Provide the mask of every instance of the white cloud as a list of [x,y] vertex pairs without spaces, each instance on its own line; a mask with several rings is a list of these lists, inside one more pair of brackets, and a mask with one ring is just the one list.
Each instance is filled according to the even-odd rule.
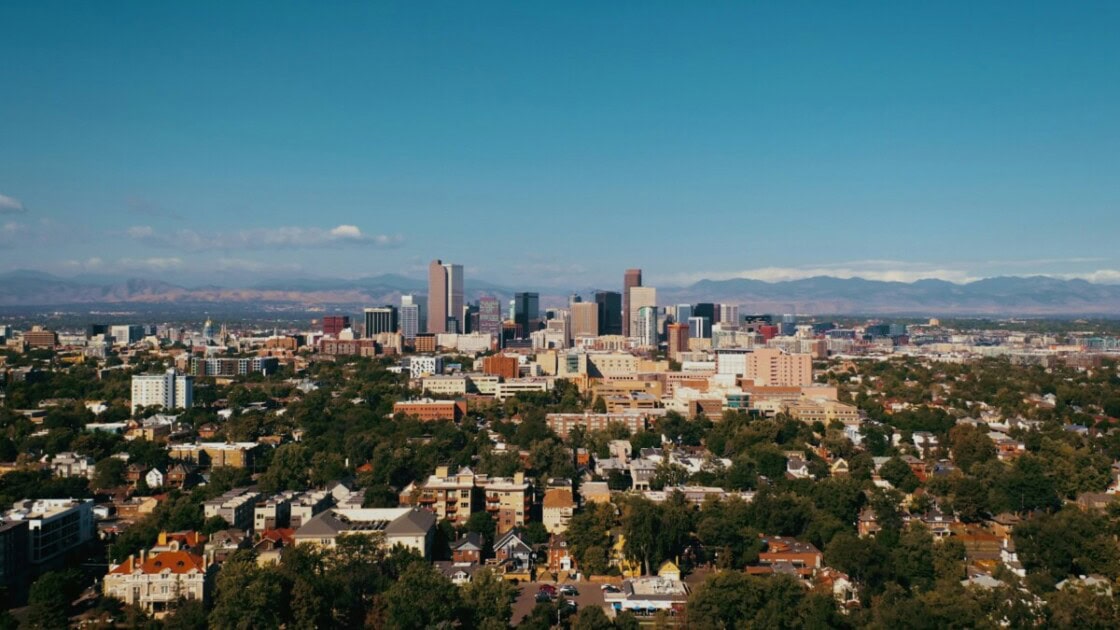
[[193,251],[228,249],[308,248],[327,247],[347,244],[380,247],[391,247],[404,243],[401,235],[365,234],[355,225],[340,225],[329,229],[291,226],[268,228],[256,228],[226,232],[203,233],[189,229],[182,229],[167,233],[158,232],[149,226],[134,226],[128,230],[128,235],[134,239],[156,245]]
[[85,260],[68,260],[63,265],[70,270],[85,271],[95,271],[107,273],[135,272],[139,271],[154,272],[162,272],[180,269],[185,265],[184,260],[178,257],[164,257],[124,258],[108,261],[98,257],[92,257]]
[[221,258],[216,261],[216,271],[230,272],[234,271],[258,273],[273,272],[296,272],[304,270],[301,264],[293,263],[282,263],[266,262],[237,258]]
[[858,278],[869,280],[897,282],[912,282],[925,279],[935,279],[958,283],[973,282],[981,277],[967,271],[949,266],[938,266],[900,261],[878,260],[866,260],[793,267],[770,266],[734,271],[701,272],[673,274],[656,279],[669,284],[687,285],[704,279],[711,280],[750,279],[771,282],[789,281],[821,276],[826,276],[845,279]]
[[0,194],[0,214],[16,214],[25,212],[26,208],[20,200],[6,195]]
[[1100,269],[1090,272],[1061,274],[1055,277],[1066,279],[1081,279],[1092,283],[1105,284],[1120,284],[1120,270],[1114,269]]

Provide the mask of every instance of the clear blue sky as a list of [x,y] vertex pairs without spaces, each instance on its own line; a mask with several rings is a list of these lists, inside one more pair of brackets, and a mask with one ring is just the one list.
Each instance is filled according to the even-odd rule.
[[3,2],[0,6],[0,269],[35,268],[64,274],[89,273],[230,281],[272,273],[355,276],[392,272],[418,276],[431,257],[463,263],[470,275],[518,286],[609,286],[620,283],[624,267],[642,266],[649,283],[677,283],[701,277],[794,277],[822,272],[908,279],[927,275],[957,280],[997,274],[1049,273],[1120,282],[1120,2],[894,2],[544,3]]

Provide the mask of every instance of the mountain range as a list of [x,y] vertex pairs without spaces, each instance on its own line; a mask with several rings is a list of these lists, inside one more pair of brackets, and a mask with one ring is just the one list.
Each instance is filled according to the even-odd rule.
[[[817,314],[975,315],[1120,315],[1120,285],[1095,284],[1082,280],[1066,280],[1046,276],[996,277],[960,284],[939,280],[921,280],[909,283],[822,276],[774,283],[750,279],[702,280],[687,287],[659,288],[658,301],[662,304],[709,302],[742,304],[745,312]],[[130,304],[196,305],[227,302],[234,303],[352,306],[395,303],[403,293],[424,293],[426,281],[393,274],[386,274],[350,280],[305,278],[270,280],[244,286],[185,286],[153,279],[80,276],[65,278],[38,271],[19,270],[0,274],[0,307]],[[503,298],[512,296],[513,288],[468,278],[468,300],[487,294]],[[566,303],[567,296],[559,291],[541,291],[541,305]]]

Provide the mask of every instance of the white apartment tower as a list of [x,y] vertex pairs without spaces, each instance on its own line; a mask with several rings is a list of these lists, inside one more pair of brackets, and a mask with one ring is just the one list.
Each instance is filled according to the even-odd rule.
[[193,376],[179,374],[175,369],[169,369],[164,374],[152,375],[133,375],[131,382],[131,410],[134,415],[139,407],[159,406],[168,411],[175,409],[186,409],[191,407],[193,403]]

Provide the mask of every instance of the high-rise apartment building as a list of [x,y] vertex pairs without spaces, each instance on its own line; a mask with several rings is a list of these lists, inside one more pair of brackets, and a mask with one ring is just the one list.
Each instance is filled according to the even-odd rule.
[[641,306],[638,311],[638,316],[634,330],[641,346],[648,347],[656,347],[659,341],[657,323],[658,317],[656,306]]
[[164,374],[154,375],[133,375],[131,382],[131,410],[134,415],[139,407],[161,406],[164,410],[187,409],[193,405],[193,377],[186,375],[179,375],[175,369],[169,369]]
[[599,326],[599,335],[621,335],[623,314],[621,303],[621,294],[617,292],[605,291],[597,291],[595,295],[595,301],[599,308],[598,316]]
[[388,305],[383,307],[364,309],[364,322],[363,337],[368,339],[382,333],[387,333],[396,332],[398,327],[398,313],[395,307]]
[[599,315],[599,304],[588,302],[578,302],[571,304],[571,324],[573,337],[592,336],[598,336],[600,328]]
[[656,289],[652,287],[647,287],[637,286],[631,288],[629,292],[629,326],[630,336],[636,336],[637,321],[640,309],[646,307],[657,307]]
[[641,269],[626,269],[624,276],[624,280],[622,298],[622,310],[623,314],[622,329],[623,336],[631,336],[631,331],[636,322],[636,318],[638,309],[634,307],[631,298],[631,290],[636,287],[641,287],[642,283],[642,274]]
[[501,313],[501,305],[499,300],[493,297],[483,297],[479,299],[479,332],[492,335],[496,337],[500,337],[502,320]]

